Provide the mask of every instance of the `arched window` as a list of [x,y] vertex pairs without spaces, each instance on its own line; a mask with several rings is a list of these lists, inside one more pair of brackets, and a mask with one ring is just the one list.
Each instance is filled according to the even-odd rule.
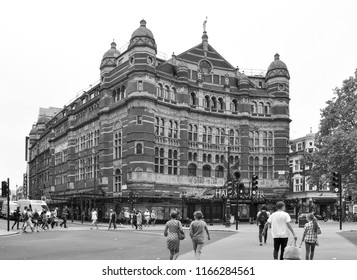
[[215,163],[219,163],[220,159],[219,155],[216,155],[215,158]]
[[267,147],[268,145],[268,135],[266,131],[263,131],[262,133],[263,147]]
[[190,124],[188,127],[188,140],[191,141],[193,140],[193,125]]
[[210,97],[209,96],[205,96],[204,101],[204,107],[206,108],[210,108]]
[[121,171],[118,169],[116,169],[114,179],[114,185],[113,192],[121,192],[122,190],[121,188],[122,184],[122,180]]
[[191,125],[193,126],[189,125],[191,126],[192,136],[192,141],[197,141],[198,139],[198,130],[197,125]]
[[254,170],[255,176],[256,174],[259,178],[260,177],[259,174],[259,158],[257,157],[255,157],[254,164]]
[[197,153],[194,153],[193,156],[193,161],[197,161],[198,157]]
[[262,102],[259,102],[258,105],[258,114],[263,114],[263,106],[264,106]]
[[216,97],[213,96],[211,99],[211,103],[212,101],[211,105],[211,109],[216,110],[217,108],[217,102]]
[[172,101],[176,101],[176,97],[177,93],[176,92],[176,88],[173,87],[171,93],[171,99]]
[[126,89],[124,85],[121,87],[121,98],[119,99],[124,99],[126,96]]
[[215,138],[215,142],[216,144],[220,144],[220,129],[218,128],[216,129],[215,130],[216,133]]
[[229,141],[230,145],[234,145],[234,130],[232,129],[230,130],[229,131]]
[[230,165],[233,165],[234,161],[234,157],[232,155],[231,157],[230,155],[229,160]]
[[219,98],[218,101],[219,104],[218,109],[220,110],[224,110],[224,102],[222,98]]
[[259,147],[259,133],[258,132],[254,132],[254,145],[255,147]]
[[249,175],[250,179],[254,174],[254,161],[253,157],[249,157],[249,171],[250,177]]
[[271,108],[270,103],[265,103],[264,109],[264,113],[267,114],[271,114]]
[[212,143],[212,129],[210,126],[208,129],[207,137],[207,141],[208,143]]
[[213,155],[209,154],[207,156],[207,160],[210,164],[212,161],[212,156]]
[[190,105],[194,106],[198,105],[196,103],[196,95],[193,91],[190,96]]
[[238,112],[238,104],[237,100],[233,99],[235,100],[232,100],[231,107],[231,111],[234,112]]
[[162,84],[159,84],[158,93],[158,97],[163,98],[164,97],[164,93],[163,86]]
[[159,135],[159,130],[160,122],[158,117],[155,117],[155,135],[159,136],[157,135]]
[[253,114],[256,114],[257,112],[257,103],[256,102],[252,102],[251,106],[251,110]]
[[268,147],[273,147],[273,133],[272,132],[268,132]]
[[226,144],[225,141],[225,130],[223,127],[221,130],[221,144]]
[[176,121],[174,121],[173,126],[174,126],[173,131],[173,138],[177,139],[178,137],[178,122]]
[[188,176],[197,176],[197,165],[196,165],[192,163],[191,162],[188,166]]
[[204,165],[202,171],[203,169],[203,177],[211,177],[211,167],[208,165]]
[[143,154],[143,147],[142,143],[137,143],[136,146],[136,154],[139,154],[137,155],[142,154]]
[[165,136],[165,121],[162,117],[162,119],[160,119],[160,136]]
[[235,146],[239,146],[240,142],[239,144],[239,131],[237,130],[235,130],[234,135],[234,144]]
[[205,154],[203,154],[202,159],[203,162],[206,162],[207,160],[207,155]]
[[218,178],[223,178],[224,176],[224,168],[221,166],[217,166],[215,170],[215,177]]
[[170,139],[173,135],[173,121],[169,120],[169,124],[168,137],[170,137]]
[[263,179],[267,179],[268,175],[268,161],[266,157],[264,157],[263,160]]
[[273,179],[273,172],[274,174],[273,165],[273,159],[274,158],[270,157],[268,159],[268,179]]
[[252,147],[254,146],[254,134],[251,130],[249,133],[249,146]]
[[114,133],[114,137],[113,150],[114,159],[120,159],[122,156],[122,134],[121,130],[119,131]]
[[169,96],[170,90],[168,86],[165,86],[164,89],[164,99],[169,100]]
[[203,143],[207,143],[207,132],[208,130],[206,126],[203,126],[203,130],[202,141]]
[[192,161],[192,152],[189,152],[188,155],[188,160],[191,161]]
[[173,150],[169,149],[168,154],[168,174],[170,174],[177,175],[178,171],[178,154],[176,150],[172,151]]
[[224,163],[225,162],[225,158],[224,155],[221,155],[220,160],[221,163]]

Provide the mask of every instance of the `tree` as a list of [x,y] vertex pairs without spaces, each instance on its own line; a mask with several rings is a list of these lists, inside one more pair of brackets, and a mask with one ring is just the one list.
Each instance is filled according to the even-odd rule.
[[[344,81],[341,88],[335,88],[333,93],[334,97],[330,100],[326,102],[327,106],[321,110],[321,117],[319,130],[316,136],[315,142],[316,150],[313,154],[306,155],[306,162],[311,168],[309,174],[311,183],[318,185],[321,180],[329,181],[330,172],[337,171],[342,175],[342,181],[345,183],[356,183],[357,177],[357,68],[355,74]],[[325,174],[325,179],[322,178]]]

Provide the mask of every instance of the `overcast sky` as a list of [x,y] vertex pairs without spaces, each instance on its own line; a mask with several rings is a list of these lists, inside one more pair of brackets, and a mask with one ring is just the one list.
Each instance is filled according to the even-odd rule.
[[62,107],[74,99],[77,93],[99,79],[99,67],[102,56],[109,48],[114,38],[119,48],[129,41],[132,33],[139,25],[140,20],[144,18],[147,22],[147,27],[153,32],[159,51],[170,57],[172,53],[179,54],[200,43],[203,29],[203,22],[208,16],[207,29],[209,44],[234,66],[266,70],[274,58],[274,53],[280,53],[280,59],[286,63],[290,74],[290,116],[292,120],[290,130],[291,140],[306,135],[310,130],[317,131],[320,117],[320,110],[331,97],[333,88],[341,86],[343,80],[353,75],[357,67],[356,20],[357,0],[323,1],[223,1],[144,1],[49,1],[0,1],[0,69],[1,89],[0,130],[0,181],[9,177],[12,187],[22,184],[22,175],[26,171],[25,154],[25,139],[37,118],[40,107]]

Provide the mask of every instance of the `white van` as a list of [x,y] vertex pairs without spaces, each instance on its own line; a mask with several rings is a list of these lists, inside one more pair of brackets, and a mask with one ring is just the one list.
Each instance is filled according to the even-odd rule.
[[45,216],[50,217],[50,213],[51,214],[47,205],[45,201],[41,200],[35,200],[21,199],[17,201],[18,205],[20,208],[20,213],[23,213],[25,205],[33,211],[36,209],[39,214],[44,210],[47,212]]
[[[18,205],[17,201],[10,201],[10,219],[13,219],[13,214],[16,210],[19,205]],[[5,200],[2,205],[1,212],[2,218],[3,216],[6,220],[7,218],[7,211],[8,207],[7,200]]]

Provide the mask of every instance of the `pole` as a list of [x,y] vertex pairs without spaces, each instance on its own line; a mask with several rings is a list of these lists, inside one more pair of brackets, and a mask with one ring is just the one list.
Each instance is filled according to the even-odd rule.
[[339,194],[340,210],[340,230],[342,230],[342,225],[343,211],[344,211],[342,203],[342,193],[341,174],[338,175],[338,180]]
[[239,214],[238,216],[239,210],[238,206],[239,200],[239,184],[241,183],[237,182],[236,183],[236,209],[237,207],[236,212],[236,230],[238,230],[238,224]]
[[7,182],[7,231],[10,231],[10,182],[8,177]]
[[93,183],[94,187],[94,203],[93,208],[97,207],[96,206],[96,196],[95,192],[96,188],[96,154],[94,151],[94,185]]
[[[230,181],[230,149],[229,140],[228,142],[228,162],[227,179],[227,188],[226,211],[225,223],[225,227],[230,227],[230,199],[228,195],[228,185]],[[233,184],[232,187],[233,189]]]

